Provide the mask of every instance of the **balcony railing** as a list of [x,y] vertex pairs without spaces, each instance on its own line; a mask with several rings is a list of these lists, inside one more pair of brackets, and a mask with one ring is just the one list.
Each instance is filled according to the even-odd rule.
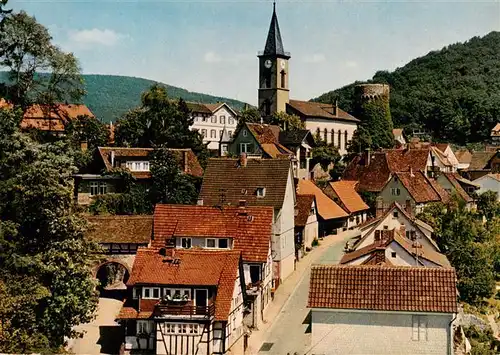
[[164,317],[187,318],[204,318],[208,319],[214,316],[215,312],[215,304],[210,304],[206,306],[196,306],[189,302],[183,304],[175,302],[171,302],[167,303],[159,303],[156,305],[155,312],[156,315]]

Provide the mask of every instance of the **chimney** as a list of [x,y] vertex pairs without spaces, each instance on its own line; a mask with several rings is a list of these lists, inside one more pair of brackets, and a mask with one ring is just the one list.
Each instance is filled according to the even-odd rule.
[[247,157],[246,153],[241,153],[239,160],[240,166],[241,167],[246,167],[247,165]]
[[81,149],[82,152],[86,152],[88,148],[88,143],[85,141],[83,141],[80,143]]
[[413,210],[411,202],[411,200],[407,199],[406,201],[405,208],[406,212],[411,216],[413,216]]
[[379,196],[376,200],[376,218],[381,218],[384,213],[383,199],[380,197]]
[[188,151],[183,151],[183,169],[185,170],[183,170],[186,174],[188,171]]
[[111,165],[114,169],[115,165],[115,152],[112,150],[110,154],[111,161]]
[[370,148],[366,148],[365,151],[365,166],[369,166],[370,165],[371,157],[371,153]]
[[335,100],[335,104],[333,108],[333,113],[336,118],[338,115],[338,100]]
[[202,206],[203,206],[203,199],[198,199],[197,201],[197,205]]

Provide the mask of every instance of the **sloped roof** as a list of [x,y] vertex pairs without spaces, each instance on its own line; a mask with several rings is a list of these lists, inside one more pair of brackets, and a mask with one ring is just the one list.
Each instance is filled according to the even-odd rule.
[[194,113],[199,113],[208,115],[212,115],[213,114],[217,111],[223,106],[225,106],[236,116],[239,114],[232,108],[227,104],[223,102],[221,102],[213,104],[202,103],[196,102],[186,102],[188,109]]
[[304,195],[314,195],[317,207],[317,211],[321,218],[326,220],[331,219],[348,217],[348,214],[336,203],[331,199],[318,187],[310,180],[300,179],[297,185],[297,194]]
[[483,176],[473,181],[475,181],[476,182],[480,180],[482,180],[486,178],[491,178],[496,180],[500,182],[500,173],[490,173],[488,174]]
[[400,136],[404,135],[403,134],[403,129],[401,128],[394,128],[392,131],[392,132],[395,137]]
[[496,153],[495,151],[476,151],[474,152],[473,152],[468,170],[480,170],[487,169],[487,166],[490,160]]
[[429,181],[421,171],[414,172],[402,172],[394,173],[408,191],[412,197],[417,203],[421,203],[434,202],[441,201],[441,198],[432,185]]
[[418,256],[419,259],[424,259],[429,261],[442,267],[452,267],[445,255],[425,247],[415,248],[411,241],[402,236],[394,229],[392,230],[381,230],[381,239],[372,244],[348,253],[344,254],[339,264],[346,264],[363,256],[371,254],[376,250],[380,248],[386,249],[392,242],[396,242],[398,244],[410,255],[414,257]]
[[389,180],[391,176],[386,154],[382,152],[370,153],[370,162],[368,165],[367,156],[365,155],[357,155],[353,158],[344,171],[342,178],[344,180],[359,181],[357,189],[363,191],[380,192]]
[[472,159],[472,155],[469,150],[463,149],[465,150],[458,150],[454,152],[455,156],[459,162],[459,163],[464,164],[470,164],[470,163]]
[[360,122],[360,120],[346,112],[337,107],[332,104],[327,104],[315,102],[294,100],[289,100],[288,106],[299,113],[301,117],[319,118],[333,120],[337,120],[355,122]]
[[271,241],[273,217],[273,207],[224,207],[223,209],[216,207],[193,205],[173,205],[159,204],[155,206],[154,221],[154,239],[152,243],[152,247],[162,247],[166,245],[166,241],[174,237],[199,237],[222,238],[232,238],[234,242],[233,249],[242,253],[243,260],[249,262],[266,262]]
[[[131,274],[127,286],[142,285],[164,285],[187,286],[217,286],[217,291],[215,302],[215,320],[227,320],[230,312],[232,298],[240,260],[240,252],[232,251],[177,250],[173,249],[169,250],[172,254],[168,256],[162,256],[157,248],[138,248]],[[123,319],[125,314],[130,315],[136,309],[123,309],[118,317]],[[164,260],[178,259],[179,263],[164,262]]]
[[347,210],[351,213],[354,213],[359,211],[368,210],[369,206],[365,203],[359,194],[357,193],[355,188],[358,183],[359,182],[355,181],[342,180],[329,183],[333,190]]
[[279,126],[273,125],[254,123],[244,123],[250,132],[254,137],[261,147],[264,152],[271,158],[288,158],[289,156],[293,156],[293,152],[281,144],[280,144],[278,140],[280,135],[281,130]]
[[[246,167],[241,166],[240,159],[219,158],[217,159],[209,159],[205,172],[199,198],[203,200],[204,205],[214,206],[220,204],[222,198],[225,205],[230,205],[237,206],[241,200],[245,200],[249,206],[271,206],[278,209],[282,207],[292,162],[286,159],[247,159]],[[257,197],[257,188],[265,188],[265,197]]]
[[468,194],[463,188],[459,182],[456,176],[457,175],[459,175],[455,173],[443,173],[453,186],[458,194],[463,200],[467,202],[471,202],[473,201],[472,197],[468,195]]
[[[149,155],[153,152],[154,148],[140,148],[118,147],[98,147],[98,152],[107,171],[111,170],[113,168],[111,162],[111,152],[114,152],[115,158],[127,157],[134,158],[143,158],[149,161]],[[189,148],[183,149],[179,149],[169,148],[168,150],[172,152],[177,158],[182,171],[187,174],[200,177],[203,175],[203,170],[195,154]],[[139,178],[150,178],[150,172],[131,172],[134,177]],[[185,157],[187,161],[183,161]]]
[[387,149],[383,151],[386,155],[388,165],[391,172],[402,172],[409,171],[411,168],[414,172],[420,170],[425,171],[430,150],[430,148],[424,148],[420,149]]
[[307,137],[307,136],[311,134],[309,130],[305,129],[298,129],[300,130],[284,131],[280,131],[279,134],[279,142],[284,145],[300,145]]
[[149,215],[134,215],[130,216],[126,215],[118,215],[114,216],[90,216],[86,217],[90,225],[87,233],[87,237],[99,243],[127,243],[148,244],[152,236],[153,222],[153,216]]
[[451,196],[434,178],[429,178],[427,179],[440,198],[441,202],[446,203],[450,202]]
[[280,30],[276,13],[275,2],[273,5],[273,12],[272,17],[264,50],[263,55],[271,55],[269,56],[277,55],[284,56],[288,57],[288,54],[284,50],[284,48],[281,36]]
[[318,265],[312,266],[308,300],[308,308],[351,309],[386,311],[402,311],[452,313],[457,313],[457,301],[456,278],[455,270],[451,268],[405,267],[385,266],[381,265],[373,266]]
[[295,209],[297,210],[297,214],[295,216],[295,227],[302,227],[306,226],[307,222],[315,197],[314,195],[299,195],[299,193],[296,197],[296,204]]
[[500,123],[497,123],[494,127],[491,132],[491,136],[493,137],[494,136],[500,136]]

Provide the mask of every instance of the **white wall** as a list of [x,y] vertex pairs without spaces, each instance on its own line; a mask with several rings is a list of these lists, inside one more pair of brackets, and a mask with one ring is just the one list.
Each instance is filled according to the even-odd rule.
[[500,201],[500,181],[497,180],[487,175],[484,176],[473,181],[475,183],[481,186],[481,188],[476,192],[479,194],[483,193],[487,191],[493,191],[497,193],[497,200]]
[[[314,239],[319,237],[319,225],[317,219],[317,213],[313,213],[314,214],[310,214],[307,220],[306,225],[303,232],[303,240],[304,246],[310,248],[312,243]],[[316,212],[317,210],[315,203],[313,199],[313,207],[315,211]]]
[[324,140],[324,129],[326,128],[328,132],[327,137],[327,142],[330,143],[332,142],[331,137],[331,130],[333,129],[335,133],[334,142],[337,147],[338,145],[338,130],[342,131],[341,132],[341,143],[340,147],[339,152],[342,155],[346,154],[345,131],[347,131],[348,141],[350,141],[358,125],[354,122],[343,121],[337,120],[339,121],[324,119],[308,118],[305,122],[307,130],[308,128],[314,136],[316,133],[318,127],[320,130],[320,137]]
[[[215,112],[213,116],[209,116],[205,118],[205,122],[203,122],[203,119],[200,114],[194,113],[194,124],[189,128],[194,129],[198,129],[201,133],[204,128],[207,133],[204,139],[204,143],[209,143],[208,148],[211,149],[218,149],[221,136],[220,137],[220,132],[225,126],[228,133],[230,130],[233,135],[237,125],[237,120],[232,112],[228,110],[226,106],[222,106],[220,109]],[[215,139],[210,136],[211,130],[215,130],[216,135]],[[223,115],[225,118],[225,124],[220,122]],[[232,124],[228,123],[230,118],[232,118],[233,122]],[[216,122],[212,122],[212,117],[215,117]]]
[[454,316],[450,314],[429,314],[424,316],[427,321],[427,340],[413,340],[413,315],[409,313],[360,312],[350,311],[320,310],[312,309],[312,347],[310,354],[360,354],[374,355],[379,354],[437,355],[448,354],[451,339],[449,323]]

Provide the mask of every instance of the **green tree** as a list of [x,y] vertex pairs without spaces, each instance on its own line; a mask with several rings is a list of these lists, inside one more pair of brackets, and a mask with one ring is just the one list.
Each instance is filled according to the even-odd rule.
[[355,154],[363,153],[366,149],[370,149],[373,145],[371,135],[363,125],[359,125],[353,135],[352,139],[348,142],[347,151],[351,159]]
[[487,218],[487,220],[491,220],[492,218],[500,216],[500,203],[497,199],[498,197],[496,192],[492,191],[487,191],[477,196],[477,206],[478,212]]
[[380,97],[368,101],[362,100],[356,103],[355,110],[355,117],[361,120],[358,128],[359,132],[357,136],[355,136],[355,143],[351,143],[351,150],[363,148],[364,145],[370,142],[369,148],[373,150],[381,148],[393,148],[394,138],[392,133],[393,125],[390,111],[388,98],[384,97]]
[[83,84],[77,59],[70,53],[65,53],[51,43],[52,39],[47,29],[36,21],[36,19],[22,11],[18,13],[11,13],[3,17],[0,32],[0,67],[6,68],[9,73],[9,81],[1,86],[2,91],[0,95],[11,101],[15,105],[26,109],[31,103],[38,103],[45,104],[44,108],[50,109],[53,103],[79,100],[84,93]]
[[243,124],[247,122],[250,123],[260,123],[261,121],[261,116],[260,112],[257,108],[246,105],[240,112],[238,116],[238,123],[236,129],[237,132]]
[[338,151],[338,147],[331,143],[327,143],[318,136],[315,137],[316,146],[312,150],[311,154],[312,156],[312,165],[319,163],[324,170],[327,170],[330,164],[338,165],[340,161],[341,157]]
[[277,112],[272,115],[266,123],[280,126],[284,130],[294,131],[293,130],[305,129],[305,124],[300,118],[300,117],[295,115],[284,112]]
[[193,179],[189,176],[182,173],[179,166],[179,163],[174,153],[164,148],[154,149],[152,156],[151,165],[152,184],[151,195],[153,204],[159,203],[190,204],[195,202],[198,194]]
[[7,324],[8,333],[1,336],[1,351],[22,353],[38,351],[59,351],[66,337],[74,337],[78,335],[74,330],[74,326],[91,320],[97,304],[97,296],[91,268],[98,246],[84,238],[87,222],[73,212],[73,185],[72,174],[76,171],[70,154],[63,154],[71,149],[64,141],[42,145],[32,140],[26,135],[19,132],[16,124],[20,119],[20,113],[9,110],[0,110],[0,214],[2,218],[0,225],[0,283],[9,303],[3,304],[0,310],[6,319],[2,318],[2,325]]
[[169,100],[165,87],[154,85],[151,89],[143,94],[141,100],[142,103],[140,107],[131,111],[118,120],[116,126],[115,141],[118,146],[145,147],[149,147],[160,146],[168,148],[191,148],[198,158],[203,167],[208,157],[208,152],[206,146],[203,142],[203,138],[200,133],[195,130],[188,129],[193,123],[189,110],[185,102],[181,99],[177,101]]

